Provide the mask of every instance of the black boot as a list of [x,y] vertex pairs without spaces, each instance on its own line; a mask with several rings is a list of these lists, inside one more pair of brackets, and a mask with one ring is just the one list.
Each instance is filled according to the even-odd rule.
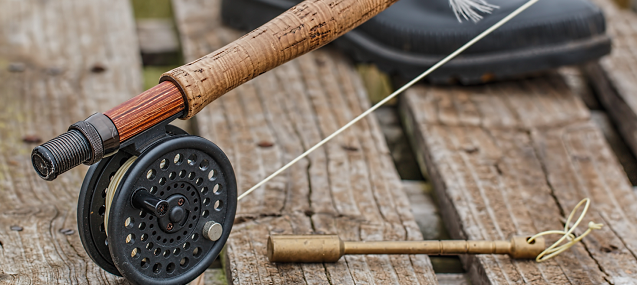
[[[503,26],[433,73],[428,78],[430,82],[439,83],[460,82],[464,84],[480,83],[498,79],[515,77],[560,66],[577,64],[596,59],[610,52],[610,39],[605,33],[605,22],[601,10],[587,0],[541,0]],[[457,16],[450,6],[450,0],[400,0],[385,11],[335,41],[336,45],[351,55],[358,61],[376,63],[382,70],[409,78],[415,77],[444,57],[524,4],[528,0],[485,0],[490,4],[499,7],[492,10],[492,14],[478,13],[484,19],[474,22]],[[245,30],[252,30],[300,2],[300,0],[223,0],[222,16],[225,23],[233,27]]]

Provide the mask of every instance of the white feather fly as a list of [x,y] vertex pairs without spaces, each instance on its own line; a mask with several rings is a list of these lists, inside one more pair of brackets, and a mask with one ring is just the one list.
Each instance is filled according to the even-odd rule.
[[499,6],[490,4],[483,0],[449,0],[450,7],[452,8],[459,22],[462,22],[462,17],[466,20],[472,20],[474,23],[480,21],[483,17],[480,13],[489,14],[494,10],[499,8]]

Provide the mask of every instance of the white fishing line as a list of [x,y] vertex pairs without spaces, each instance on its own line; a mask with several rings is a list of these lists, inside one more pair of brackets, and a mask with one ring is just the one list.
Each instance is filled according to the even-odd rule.
[[503,25],[535,3],[540,0],[531,0],[526,3],[501,20],[446,57],[414,79],[394,92],[360,115],[321,141],[287,164],[279,169],[257,184],[239,196],[237,200],[240,200],[279,174],[286,170],[291,166],[302,159],[356,123],[410,87],[431,73],[486,36]]

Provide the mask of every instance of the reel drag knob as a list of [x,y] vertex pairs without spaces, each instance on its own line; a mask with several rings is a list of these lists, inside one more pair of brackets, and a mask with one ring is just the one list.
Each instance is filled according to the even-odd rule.
[[[137,158],[129,155],[125,157],[115,156],[112,160],[120,160],[115,164],[121,167],[114,173],[103,173],[104,177],[111,176],[106,195],[94,194],[98,197],[105,196],[103,200],[95,199],[95,205],[105,202],[104,232],[90,230],[93,240],[105,239],[110,257],[98,262],[102,267],[110,261],[119,273],[129,281],[139,284],[184,284],[196,278],[207,269],[221,251],[230,233],[233,224],[237,200],[235,175],[227,157],[216,145],[200,137],[179,135],[161,140],[142,152]],[[211,224],[215,224],[218,236],[216,240],[208,238]],[[98,256],[106,255],[102,247]]]

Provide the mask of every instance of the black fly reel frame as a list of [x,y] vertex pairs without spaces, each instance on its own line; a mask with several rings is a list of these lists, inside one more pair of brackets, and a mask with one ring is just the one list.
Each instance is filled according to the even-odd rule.
[[168,123],[178,116],[173,117],[134,137],[121,146],[117,153],[91,166],[84,180],[79,197],[77,214],[79,233],[84,247],[93,261],[106,271],[138,284],[184,284],[194,279],[206,270],[222,250],[232,228],[237,204],[237,186],[234,172],[228,159],[218,146],[203,138],[191,135]]

